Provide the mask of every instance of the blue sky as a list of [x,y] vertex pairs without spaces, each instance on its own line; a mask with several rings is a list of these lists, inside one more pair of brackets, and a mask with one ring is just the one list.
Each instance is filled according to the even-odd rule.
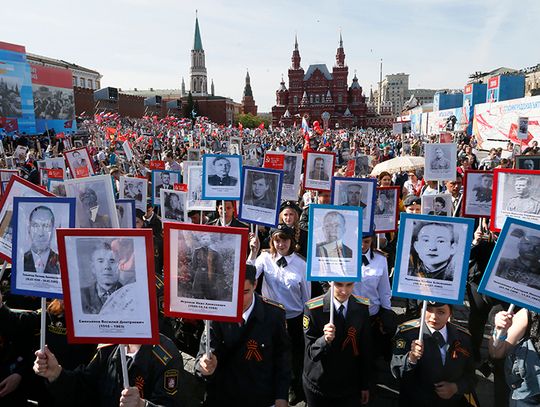
[[410,74],[410,88],[462,88],[469,74],[478,70],[489,70],[502,66],[520,68],[540,64],[540,25],[537,20],[540,13],[540,1],[426,0],[291,1],[125,0],[95,0],[91,2],[75,0],[15,1],[2,9],[0,40],[25,45],[28,52],[59,58],[98,70],[103,76],[102,85],[126,89],[179,88],[183,76],[189,89],[190,51],[193,45],[195,9],[198,13],[209,81],[214,80],[217,93],[241,101],[246,69],[249,69],[254,97],[260,112],[270,112],[282,74],[287,75],[296,32],[304,70],[313,63],[326,63],[330,70],[333,65],[341,29],[351,82],[355,70],[365,94],[369,95],[370,86],[377,87],[379,62],[383,58],[383,74],[405,72]]

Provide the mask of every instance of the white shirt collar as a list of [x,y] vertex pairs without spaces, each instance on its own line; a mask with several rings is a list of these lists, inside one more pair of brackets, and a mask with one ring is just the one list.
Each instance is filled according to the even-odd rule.
[[334,297],[333,300],[333,304],[335,308],[336,311],[339,310],[340,306],[343,305],[344,307],[343,314],[345,317],[348,309],[348,305],[349,299],[342,303],[340,302]]
[[247,322],[248,319],[254,308],[255,300],[255,296],[253,293],[252,297],[252,301],[250,306],[247,310],[243,312],[242,317],[244,321],[244,323]]
[[[439,330],[445,341],[446,342],[448,342],[448,332],[446,324],[444,327]],[[432,328],[428,325],[426,323],[426,325],[432,335],[436,330]]]

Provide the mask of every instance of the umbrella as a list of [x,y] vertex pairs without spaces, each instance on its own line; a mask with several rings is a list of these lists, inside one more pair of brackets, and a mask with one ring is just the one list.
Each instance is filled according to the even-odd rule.
[[395,172],[414,170],[424,167],[425,163],[424,157],[412,156],[401,156],[383,162],[376,165],[372,170],[371,174],[376,176],[385,171],[391,173],[397,173]]

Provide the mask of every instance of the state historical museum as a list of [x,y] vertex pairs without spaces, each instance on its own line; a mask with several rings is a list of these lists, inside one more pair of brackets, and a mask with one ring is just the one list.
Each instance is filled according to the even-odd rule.
[[296,123],[300,127],[301,117],[307,116],[309,123],[317,120],[326,127],[335,128],[365,127],[367,110],[366,99],[355,75],[349,88],[348,85],[348,68],[345,63],[345,54],[341,35],[337,51],[335,64],[331,73],[325,64],[310,65],[305,73],[300,64],[301,59],[296,37],[292,59],[292,65],[288,72],[289,85],[288,90],[282,77],[280,88],[276,91],[276,105],[272,107],[272,126],[291,127]]

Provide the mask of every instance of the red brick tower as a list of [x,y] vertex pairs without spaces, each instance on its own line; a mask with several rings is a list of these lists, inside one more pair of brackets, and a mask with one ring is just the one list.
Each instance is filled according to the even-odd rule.
[[245,115],[249,113],[255,116],[257,115],[257,107],[253,98],[252,89],[251,90],[249,71],[246,75],[244,91],[242,101],[242,110]]

